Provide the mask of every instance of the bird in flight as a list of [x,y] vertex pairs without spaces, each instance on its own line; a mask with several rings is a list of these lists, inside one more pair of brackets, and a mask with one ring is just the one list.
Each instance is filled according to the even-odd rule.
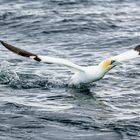
[[138,45],[133,49],[131,49],[125,52],[118,55],[107,58],[97,65],[95,66],[91,66],[83,67],[85,66],[80,66],[68,60],[61,58],[56,58],[42,55],[38,55],[24,50],[16,47],[7,43],[3,41],[0,41],[1,44],[9,50],[17,54],[37,61],[42,62],[49,64],[54,64],[63,65],[67,67],[73,74],[71,77],[70,84],[75,85],[86,84],[90,83],[95,82],[103,78],[105,74],[113,68],[118,65],[122,62],[126,60],[132,59],[137,57],[140,56],[140,45]]

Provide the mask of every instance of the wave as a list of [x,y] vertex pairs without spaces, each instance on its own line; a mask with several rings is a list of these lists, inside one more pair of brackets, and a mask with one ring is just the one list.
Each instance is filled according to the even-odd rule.
[[67,87],[68,84],[64,83],[63,81],[61,82],[57,80],[54,78],[55,79],[50,79],[46,77],[40,76],[36,74],[30,74],[32,73],[27,74],[25,73],[21,73],[8,69],[1,69],[0,72],[0,84],[2,84],[10,87],[16,89],[25,89],[36,88],[47,89],[55,87],[59,87],[64,88],[62,87]]

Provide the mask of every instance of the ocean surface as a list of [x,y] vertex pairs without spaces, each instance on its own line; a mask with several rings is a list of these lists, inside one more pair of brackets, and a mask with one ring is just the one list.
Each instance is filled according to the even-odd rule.
[[[68,86],[69,80],[71,74],[68,69],[62,66],[45,64],[33,61],[14,54],[10,52],[0,44],[0,140],[140,140],[140,58],[128,61],[122,65],[113,69],[101,80],[86,87],[77,88]],[[99,64],[104,59],[111,56],[119,54],[132,48],[136,45],[140,43],[140,0],[32,0],[0,0],[0,39],[16,46],[34,53],[63,58],[65,58],[83,66]]]

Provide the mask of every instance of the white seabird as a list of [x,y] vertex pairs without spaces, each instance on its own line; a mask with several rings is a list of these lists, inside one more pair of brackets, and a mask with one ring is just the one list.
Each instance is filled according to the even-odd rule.
[[59,58],[57,58],[46,56],[34,54],[30,52],[24,50],[11,45],[3,41],[0,41],[3,46],[4,46],[11,51],[19,55],[26,57],[28,57],[34,60],[43,62],[49,64],[56,64],[63,65],[69,68],[69,70],[73,73],[74,73],[71,78],[70,84],[74,85],[85,84],[91,83],[99,80],[103,78],[105,74],[113,68],[118,65],[122,62],[129,59],[135,58],[139,56],[140,56],[140,45],[137,45],[135,48],[125,52],[119,55],[108,58],[102,61],[99,65],[93,66],[88,66],[86,67],[77,65],[70,61],[65,59]]

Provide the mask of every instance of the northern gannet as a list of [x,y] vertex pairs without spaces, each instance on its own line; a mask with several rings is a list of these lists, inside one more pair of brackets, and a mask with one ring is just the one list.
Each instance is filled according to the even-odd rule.
[[130,59],[135,58],[139,56],[140,56],[140,45],[137,45],[135,48],[125,52],[119,55],[108,58],[102,61],[99,65],[93,66],[88,66],[86,67],[77,65],[70,61],[62,58],[56,58],[47,56],[39,55],[32,53],[16,47],[7,43],[3,41],[0,41],[2,45],[11,51],[17,54],[22,56],[31,58],[32,59],[41,62],[39,61],[49,64],[56,64],[63,65],[69,68],[72,73],[74,73],[71,78],[70,83],[70,84],[74,85],[85,84],[91,83],[99,80],[103,78],[105,74],[113,68],[118,65],[123,61]]

